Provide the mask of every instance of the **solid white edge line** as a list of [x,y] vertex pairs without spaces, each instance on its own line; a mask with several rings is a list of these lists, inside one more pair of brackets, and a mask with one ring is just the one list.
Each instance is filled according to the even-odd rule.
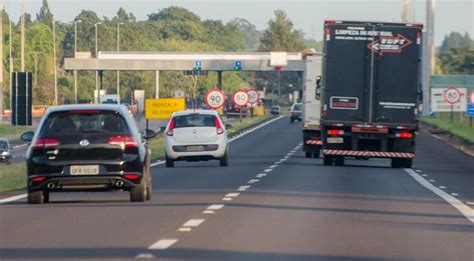
[[27,197],[27,194],[20,194],[22,195],[18,195],[3,199],[0,199],[0,204],[3,204],[11,202],[22,199]]
[[430,190],[437,195],[443,199],[461,212],[470,222],[474,223],[474,209],[473,209],[466,205],[461,202],[461,201],[450,195],[444,191],[434,186],[429,182],[419,175],[414,171],[411,169],[404,169],[404,171],[417,181],[419,183],[426,188]]
[[150,249],[159,250],[163,250],[168,248],[174,244],[179,240],[177,239],[161,239],[153,244],[149,247],[147,248]]

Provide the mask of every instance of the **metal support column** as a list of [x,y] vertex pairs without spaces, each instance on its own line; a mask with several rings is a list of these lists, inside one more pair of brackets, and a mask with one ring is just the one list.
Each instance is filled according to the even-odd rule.
[[159,99],[159,95],[160,79],[160,71],[156,71],[155,76],[155,98],[158,99]]
[[221,90],[222,90],[222,71],[217,71],[217,88]]

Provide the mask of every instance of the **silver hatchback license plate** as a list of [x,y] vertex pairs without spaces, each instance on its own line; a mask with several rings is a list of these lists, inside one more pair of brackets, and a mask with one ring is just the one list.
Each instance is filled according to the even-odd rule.
[[338,143],[343,143],[344,141],[342,137],[337,137],[333,138],[327,138],[327,143],[333,144]]
[[99,173],[99,166],[97,165],[73,165],[71,166],[70,167],[70,175],[98,175]]

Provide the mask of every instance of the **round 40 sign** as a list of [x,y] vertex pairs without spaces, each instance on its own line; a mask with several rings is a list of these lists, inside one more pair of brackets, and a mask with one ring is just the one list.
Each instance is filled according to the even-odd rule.
[[247,106],[247,104],[249,101],[249,97],[246,91],[240,90],[238,90],[234,92],[232,96],[232,101],[233,99],[234,104],[242,107]]
[[252,105],[257,103],[259,99],[259,95],[257,91],[253,89],[251,89],[247,91],[247,93],[249,97],[249,103],[252,104]]
[[212,109],[218,109],[222,107],[225,103],[226,98],[225,94],[222,90],[218,89],[213,89],[208,92],[205,97],[205,103]]

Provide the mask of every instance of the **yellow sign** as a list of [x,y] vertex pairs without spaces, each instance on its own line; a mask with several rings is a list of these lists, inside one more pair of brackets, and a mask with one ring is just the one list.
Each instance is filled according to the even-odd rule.
[[173,113],[177,111],[181,111],[186,109],[186,104],[184,98],[168,98],[164,99],[146,99],[145,108],[145,115],[146,119],[169,119]]

